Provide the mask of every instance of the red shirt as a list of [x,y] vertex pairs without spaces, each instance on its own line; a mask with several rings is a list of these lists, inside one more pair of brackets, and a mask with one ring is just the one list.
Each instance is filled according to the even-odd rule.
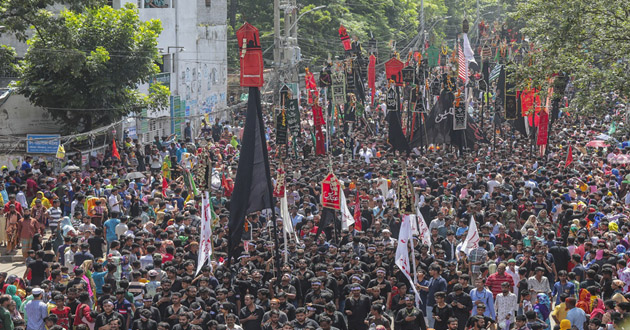
[[66,306],[64,306],[61,310],[57,307],[51,309],[50,313],[57,315],[58,319],[56,324],[63,327],[65,329],[70,329],[69,324],[70,311],[70,307]]
[[510,284],[510,288],[513,288],[514,284],[513,278],[506,271],[502,276],[498,272],[489,276],[486,281],[486,285],[493,294],[494,298],[498,294],[502,292],[501,285],[503,282],[507,282]]

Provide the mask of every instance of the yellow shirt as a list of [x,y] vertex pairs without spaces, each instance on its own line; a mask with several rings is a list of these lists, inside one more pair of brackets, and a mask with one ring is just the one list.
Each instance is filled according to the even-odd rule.
[[566,318],[567,316],[567,312],[565,303],[561,303],[561,304],[555,306],[555,307],[551,313],[552,317],[554,317],[559,320],[562,320]]

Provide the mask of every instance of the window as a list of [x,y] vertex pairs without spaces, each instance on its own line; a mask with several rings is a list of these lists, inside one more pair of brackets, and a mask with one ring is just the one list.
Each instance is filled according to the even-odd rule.
[[144,8],[168,8],[169,6],[169,1],[167,0],[144,0]]
[[213,1],[209,0],[205,0],[205,4],[207,8],[208,6],[208,8],[211,7],[211,2]]

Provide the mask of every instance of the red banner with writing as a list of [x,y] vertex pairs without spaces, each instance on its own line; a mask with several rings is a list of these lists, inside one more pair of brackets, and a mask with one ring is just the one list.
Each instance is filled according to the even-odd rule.
[[327,208],[335,209],[336,210],[340,210],[340,202],[341,186],[340,182],[332,172],[322,181],[322,192],[321,196],[322,200],[322,205]]

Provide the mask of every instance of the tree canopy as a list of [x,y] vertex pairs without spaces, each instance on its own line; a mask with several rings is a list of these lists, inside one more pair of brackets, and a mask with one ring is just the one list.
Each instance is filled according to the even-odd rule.
[[571,104],[582,113],[600,114],[608,109],[605,105],[611,92],[626,100],[630,92],[628,55],[630,51],[630,2],[623,0],[530,0],[520,2],[512,18],[520,21],[521,31],[531,44],[532,49],[520,64],[516,64],[515,80],[521,85],[541,86],[544,91],[549,83],[549,78],[558,73],[563,73],[570,76],[575,90],[575,96]]
[[[333,57],[344,52],[338,36],[338,28],[342,24],[346,27],[350,36],[358,36],[365,46],[372,35],[378,43],[378,50],[381,57],[389,55],[394,45],[397,51],[408,51],[414,38],[418,35],[420,27],[421,0],[307,0],[298,2],[298,15],[318,6],[326,6],[325,8],[308,13],[301,18],[298,25],[298,43],[301,49],[303,66],[322,65],[329,52]],[[467,16],[472,23],[477,18],[477,4],[480,10],[480,19],[492,21],[505,12],[504,8],[507,4],[498,0],[425,0],[425,27],[429,35],[429,39],[437,43],[445,42],[452,46],[457,35],[461,30],[461,21]],[[246,21],[259,28],[264,49],[273,46],[273,2],[252,0],[228,0],[232,3],[228,17],[234,17],[234,22],[239,22],[232,29],[238,28],[241,23]],[[238,68],[238,62],[235,37],[232,32],[228,52],[231,68]],[[274,54],[270,51],[265,54],[265,58],[270,64]]]
[[156,62],[160,60],[157,45],[157,37],[163,31],[159,20],[140,21],[136,7],[129,5],[117,10],[108,6],[82,7],[80,11],[68,9],[53,17],[52,13],[44,14],[42,9],[35,15],[42,20],[34,29],[34,35],[28,39],[29,48],[23,61],[18,64],[19,78],[15,85],[19,93],[25,95],[33,104],[46,108],[55,119],[60,119],[74,130],[87,131],[94,127],[110,124],[130,113],[149,107],[162,107],[167,105],[169,92],[168,87],[157,84],[152,84],[149,96],[137,92],[137,84],[146,83],[151,76],[159,72]]

